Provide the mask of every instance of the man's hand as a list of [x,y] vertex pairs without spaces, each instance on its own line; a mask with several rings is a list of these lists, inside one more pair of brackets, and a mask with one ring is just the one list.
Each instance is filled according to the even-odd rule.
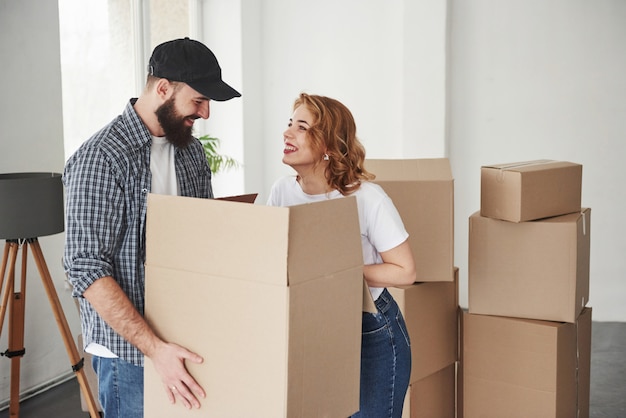
[[202,357],[182,347],[172,343],[168,343],[159,338],[145,320],[137,311],[115,280],[108,276],[96,280],[83,294],[105,321],[121,336],[139,349],[148,358],[152,361],[165,386],[169,400],[173,403],[178,399],[188,408],[194,407],[199,408],[200,404],[198,397],[205,398],[205,393],[195,380],[188,372],[185,366],[185,360],[198,364],[204,362]]
[[196,408],[200,408],[200,403],[199,398],[206,398],[205,392],[189,373],[185,366],[185,361],[190,361],[200,365],[203,361],[202,357],[175,344],[165,342],[157,346],[150,357],[149,357],[161,379],[170,402],[175,404],[178,399],[187,409]]

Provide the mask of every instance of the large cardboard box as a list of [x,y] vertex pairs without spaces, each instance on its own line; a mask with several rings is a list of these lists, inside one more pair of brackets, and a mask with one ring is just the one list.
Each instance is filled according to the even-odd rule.
[[456,380],[455,363],[444,368],[411,384],[407,393],[404,404],[402,418],[455,418],[455,396]]
[[581,205],[582,165],[564,161],[542,160],[484,166],[481,169],[481,216],[516,222],[533,220],[580,211]]
[[145,415],[152,418],[197,416],[234,417],[330,417],[349,416],[359,408],[360,350],[363,291],[362,256],[356,201],[353,197],[291,207],[272,207],[231,202],[170,196],[149,195],[147,221],[146,290],[145,317],[164,340],[175,342],[203,356],[203,365],[187,364],[188,369],[208,394],[200,409],[187,410],[179,404],[169,404],[161,382],[149,360],[145,364]]
[[452,364],[457,360],[458,344],[458,269],[455,269],[455,282],[427,282],[417,283],[407,286],[389,287],[388,289],[398,304],[405,319],[411,342],[412,366],[410,382],[415,382]]
[[476,213],[469,217],[469,253],[468,304],[470,313],[570,322],[574,322],[589,300],[590,222],[591,209],[585,208],[581,212],[529,222],[515,223],[483,217]]
[[574,323],[543,321],[470,314],[466,313],[463,319],[463,360],[464,392],[463,401],[465,418],[485,417],[532,418],[589,418],[591,334],[592,317],[590,308],[586,308]]
[[374,182],[380,185],[391,198],[399,212],[410,236],[409,240],[415,258],[417,271],[417,282],[434,281],[452,281],[454,274],[454,185],[449,160],[444,158],[430,159],[382,160],[373,159],[366,160],[365,165],[366,169],[376,175]]

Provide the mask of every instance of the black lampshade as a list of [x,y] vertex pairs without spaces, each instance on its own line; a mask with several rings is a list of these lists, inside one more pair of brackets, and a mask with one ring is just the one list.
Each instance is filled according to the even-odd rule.
[[14,173],[0,174],[0,239],[15,239],[34,238],[64,232],[64,217],[63,188],[60,173],[32,173]]

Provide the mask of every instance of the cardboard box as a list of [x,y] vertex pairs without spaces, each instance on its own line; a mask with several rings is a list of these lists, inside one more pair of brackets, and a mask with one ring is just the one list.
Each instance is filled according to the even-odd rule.
[[409,240],[415,258],[417,271],[417,282],[436,281],[453,281],[454,271],[454,183],[448,159],[431,159],[383,160],[370,159],[365,162],[366,169],[376,175],[375,183],[379,184],[391,198],[399,212],[410,236]]
[[585,418],[589,416],[591,335],[592,317],[590,308],[586,308],[574,323],[543,321],[470,314],[465,314],[463,320],[463,360],[464,390],[463,401],[465,418],[484,417],[518,417],[549,418],[556,417],[569,418],[574,417]]
[[409,388],[404,404],[402,418],[455,418],[455,389],[456,385],[455,364],[451,364],[443,369],[412,383]]
[[581,205],[582,165],[570,162],[547,160],[537,160],[524,162],[483,166],[481,170],[481,215],[487,217],[515,222],[528,221],[580,211]]
[[409,286],[389,287],[388,289],[398,304],[405,319],[411,342],[412,366],[410,382],[412,383],[424,378],[452,364],[457,360],[458,348],[458,269],[455,269],[455,282],[429,282],[415,283]]
[[583,209],[581,213],[576,213],[529,222],[515,223],[483,217],[476,213],[469,217],[469,247],[468,304],[470,313],[570,322],[574,322],[588,302],[589,296],[590,229],[591,209]]
[[145,317],[164,340],[175,342],[203,356],[203,365],[187,364],[188,369],[208,394],[199,410],[187,410],[179,404],[169,404],[160,380],[149,360],[145,366],[145,415],[152,418],[196,416],[237,417],[327,417],[349,416],[359,409],[360,352],[363,285],[361,248],[356,199],[351,197],[292,207],[272,207],[232,202],[171,196],[149,195],[147,219],[146,290]]

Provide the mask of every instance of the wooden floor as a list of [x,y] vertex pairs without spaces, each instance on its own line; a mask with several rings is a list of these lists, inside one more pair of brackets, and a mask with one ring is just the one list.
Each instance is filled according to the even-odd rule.
[[[626,323],[594,322],[592,330],[591,390],[591,397],[590,418],[626,418]],[[88,413],[81,411],[79,389],[76,379],[72,379],[45,392],[22,402],[20,409],[20,418],[88,418]],[[0,418],[5,418],[9,417],[8,410],[0,411]]]

